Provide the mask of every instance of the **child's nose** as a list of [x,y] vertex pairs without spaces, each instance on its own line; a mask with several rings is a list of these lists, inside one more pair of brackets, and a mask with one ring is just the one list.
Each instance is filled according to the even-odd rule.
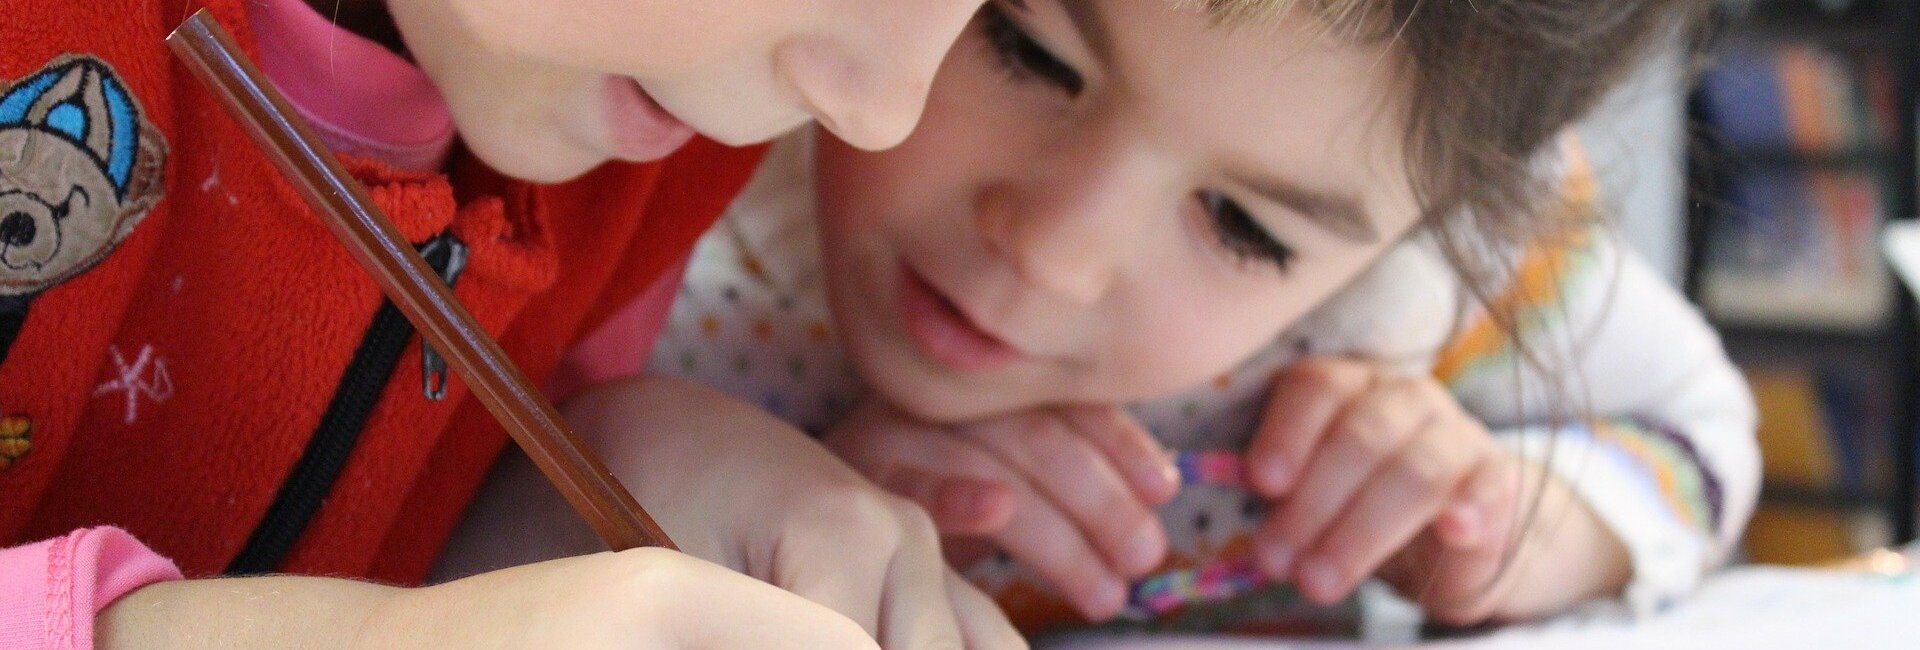
[[776,51],[776,66],[802,97],[820,123],[850,145],[867,150],[887,149],[900,143],[912,132],[922,113],[936,73],[947,52],[980,4],[980,0],[923,0],[909,3],[896,0],[868,0],[850,8],[864,14],[864,28],[837,38],[808,39],[789,43]]
[[1039,192],[1053,195],[1022,198],[1009,188],[988,189],[977,199],[976,212],[977,227],[990,249],[1008,260],[1025,283],[1083,306],[1096,303],[1107,294],[1121,266],[1119,259],[1124,256],[1131,221],[1097,206],[1099,195],[1074,197],[1058,195],[1059,185],[1048,185]]

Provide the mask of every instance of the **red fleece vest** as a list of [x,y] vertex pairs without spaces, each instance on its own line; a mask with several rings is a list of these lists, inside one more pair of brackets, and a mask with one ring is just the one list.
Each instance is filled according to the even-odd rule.
[[[389,345],[402,351],[390,371],[353,367],[384,298],[374,284],[222,110],[171,57],[162,39],[197,3],[142,1],[0,0],[0,247],[0,317],[0,342],[11,339],[0,365],[0,544],[10,545],[94,524],[122,525],[195,576],[221,572],[249,540],[352,373],[388,379],[321,506],[278,570],[415,582],[425,573],[506,437],[456,377],[444,401],[426,399],[418,337]],[[382,207],[416,243],[448,231],[472,250],[455,292],[530,376],[542,382],[569,346],[682,258],[751,172],[759,152],[697,142],[662,164],[605,166],[572,183],[540,187],[512,181],[458,155],[451,175],[415,174],[363,162],[352,166]],[[214,15],[252,49],[241,0],[213,0]]]

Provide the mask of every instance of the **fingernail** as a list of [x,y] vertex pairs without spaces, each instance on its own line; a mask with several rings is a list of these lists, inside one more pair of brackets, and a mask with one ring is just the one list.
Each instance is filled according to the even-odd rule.
[[1162,462],[1156,463],[1153,472],[1152,484],[1157,486],[1161,490],[1160,494],[1171,496],[1180,486],[1182,478],[1178,467],[1168,458],[1163,458]]
[[1263,573],[1273,577],[1284,577],[1289,574],[1294,557],[1294,552],[1287,544],[1280,542],[1270,542],[1259,546],[1258,557]]
[[1164,458],[1151,463],[1138,465],[1130,472],[1134,475],[1130,480],[1151,500],[1158,502],[1172,497],[1180,489],[1181,477],[1178,467]]
[[977,518],[984,510],[986,495],[985,491],[976,486],[964,484],[953,484],[943,488],[943,494],[937,495],[938,501],[951,511],[954,515],[968,519]]
[[1100,584],[1091,595],[1091,600],[1088,614],[1090,618],[1098,620],[1107,618],[1117,613],[1126,605],[1127,593],[1127,588],[1126,584],[1114,578],[1109,577],[1102,580]]
[[1140,575],[1150,571],[1156,567],[1165,551],[1164,539],[1157,525],[1150,524],[1140,527],[1125,546],[1125,570],[1132,575]]
[[1302,562],[1301,568],[1297,580],[1302,591],[1315,600],[1325,603],[1333,601],[1338,595],[1336,591],[1340,588],[1341,577],[1337,569],[1328,561],[1322,558],[1311,558]]
[[1470,505],[1458,505],[1450,509],[1448,513],[1449,518],[1453,520],[1455,532],[1453,542],[1460,545],[1469,545],[1478,541],[1482,534],[1484,518],[1479,514],[1479,509]]

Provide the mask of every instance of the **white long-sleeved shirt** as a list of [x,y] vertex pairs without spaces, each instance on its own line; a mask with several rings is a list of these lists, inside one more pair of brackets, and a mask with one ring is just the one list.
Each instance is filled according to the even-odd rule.
[[[1697,585],[1704,571],[1725,560],[1752,510],[1760,480],[1754,410],[1746,385],[1704,319],[1673,288],[1602,228],[1566,241],[1503,253],[1518,268],[1495,282],[1493,297],[1516,308],[1518,335],[1497,328],[1466,292],[1429,232],[1398,243],[1353,285],[1291,327],[1270,346],[1205,386],[1129,407],[1164,443],[1177,450],[1242,450],[1253,432],[1273,374],[1304,354],[1341,354],[1377,359],[1408,372],[1431,372],[1512,451],[1551,467],[1593,509],[1630,552],[1634,576],[1621,598],[1636,611],[1650,611]],[[867,391],[836,342],[824,291],[815,214],[810,137],[792,137],[776,146],[743,194],[695,248],[680,294],[650,362],[650,372],[692,377],[753,402],[809,431],[825,431],[862,399]],[[1243,489],[1195,484],[1160,511],[1171,542],[1170,576],[1248,562],[1248,539],[1263,509]],[[999,558],[973,568],[970,575],[1007,601],[1036,603],[1045,593],[1029,575]],[[1268,606],[1209,605],[1206,628]],[[1515,338],[1541,363],[1524,363]]]

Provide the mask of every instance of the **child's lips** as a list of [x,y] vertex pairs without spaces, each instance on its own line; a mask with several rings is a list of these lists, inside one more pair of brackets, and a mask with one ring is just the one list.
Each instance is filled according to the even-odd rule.
[[645,91],[635,79],[619,76],[608,76],[605,81],[603,93],[603,108],[615,157],[634,162],[646,162],[663,158],[685,145],[696,133],[691,127],[668,112]]
[[908,334],[922,351],[944,364],[964,372],[985,372],[1004,367],[1024,356],[1022,352],[978,326],[951,301],[912,270],[901,267],[899,298],[903,322]]

